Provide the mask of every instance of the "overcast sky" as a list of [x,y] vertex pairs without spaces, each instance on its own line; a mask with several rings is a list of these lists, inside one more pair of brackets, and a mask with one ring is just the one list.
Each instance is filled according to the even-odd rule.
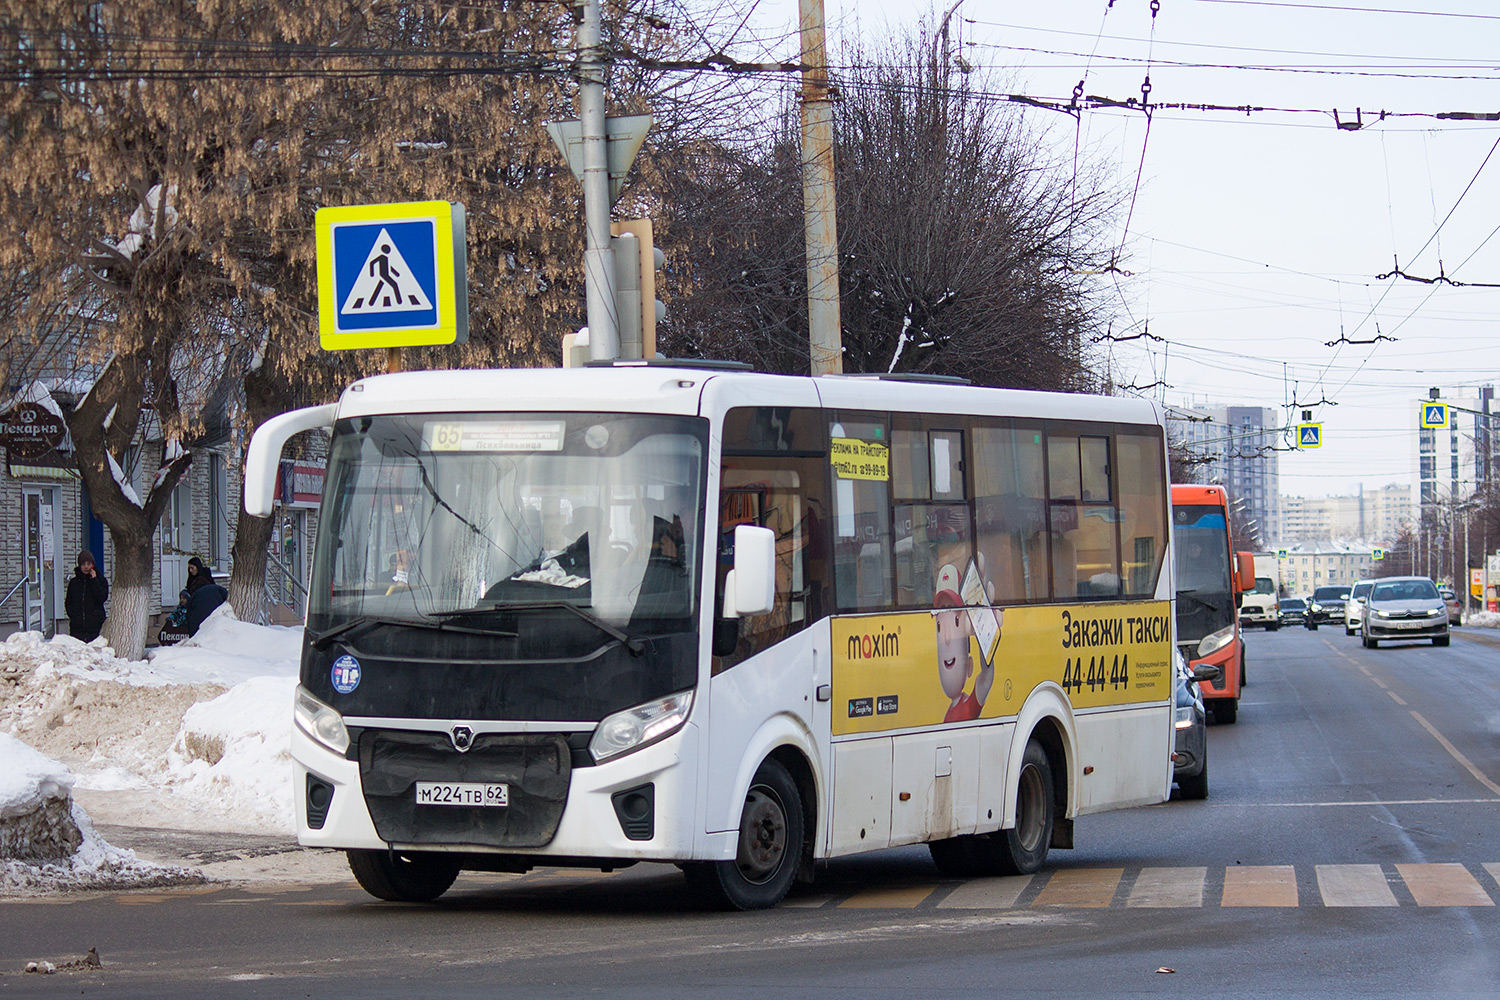
[[[1127,277],[1104,279],[1116,332],[1164,338],[1112,345],[1111,364],[1123,384],[1168,383],[1148,391],[1171,404],[1194,400],[1283,407],[1295,398],[1325,424],[1323,449],[1279,455],[1283,493],[1313,496],[1412,480],[1413,401],[1435,385],[1449,395],[1500,381],[1500,290],[1376,279],[1394,266],[1424,279],[1442,272],[1455,282],[1500,283],[1500,123],[1437,119],[1444,112],[1500,112],[1500,6],[1475,0],[1287,0],[1162,0],[1154,20],[1147,0],[1048,0],[1042,3],[965,0],[954,16],[965,60],[996,73],[985,89],[1066,100],[1082,78],[1086,95],[1137,99],[1149,70],[1152,102],[1286,108],[1254,114],[1157,109],[1148,132],[1141,112],[1105,108],[1074,118],[1038,108],[1023,112],[1071,150],[1074,143],[1107,165],[1120,191],[1137,199],[1124,242]],[[873,38],[935,16],[925,4],[887,0],[825,0],[835,63],[840,39]],[[795,29],[797,0],[761,0],[757,15],[765,29]],[[1362,130],[1335,128],[1334,110],[1347,123],[1361,110]],[[782,56],[795,58],[795,37],[788,35]],[[1378,118],[1381,110],[1414,117]]]

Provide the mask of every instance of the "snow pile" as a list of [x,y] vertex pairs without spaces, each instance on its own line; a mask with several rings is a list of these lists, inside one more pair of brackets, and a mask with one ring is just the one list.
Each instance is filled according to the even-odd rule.
[[45,756],[11,736],[0,734],[0,895],[85,888],[115,888],[168,885],[203,881],[200,874],[181,868],[159,866],[139,861],[133,852],[111,846],[98,835],[85,811],[70,799],[75,778],[66,766]]
[[1474,611],[1465,616],[1463,620],[1463,625],[1490,628],[1500,628],[1500,613],[1485,611]]
[[177,737],[169,751],[166,779],[175,796],[196,802],[206,811],[218,810],[237,821],[237,826],[254,826],[270,832],[293,833],[295,821],[290,750],[290,733],[295,677],[262,676],[247,680],[212,700],[195,704],[185,712]]
[[[137,825],[291,832],[293,823],[288,752],[292,694],[298,669],[302,630],[239,623],[226,604],[210,617],[193,640],[155,652],[149,660],[130,661],[117,658],[101,638],[87,645],[66,635],[45,641],[39,633],[18,633],[0,644],[0,729],[73,768],[77,789],[132,797],[133,812],[109,820]],[[89,798],[97,812],[100,799]]]

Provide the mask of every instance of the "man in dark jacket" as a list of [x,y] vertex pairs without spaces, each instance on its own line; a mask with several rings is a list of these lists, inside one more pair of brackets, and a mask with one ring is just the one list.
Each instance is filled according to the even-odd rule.
[[211,613],[227,600],[227,590],[215,582],[211,571],[195,557],[190,560],[190,575],[187,588],[190,593],[187,604],[187,612],[184,630],[190,635],[195,635],[199,628]]
[[65,610],[69,620],[70,634],[81,641],[89,642],[98,637],[106,618],[105,604],[109,595],[109,585],[107,579],[97,568],[92,553],[85,550],[79,553],[75,574],[68,582],[65,600]]

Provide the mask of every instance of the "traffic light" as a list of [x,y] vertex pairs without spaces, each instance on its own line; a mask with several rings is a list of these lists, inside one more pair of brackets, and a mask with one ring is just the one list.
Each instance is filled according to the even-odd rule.
[[612,222],[616,292],[616,313],[619,332],[620,354],[621,358],[651,358],[656,356],[656,325],[665,315],[665,305],[656,297],[656,272],[665,265],[665,257],[654,245],[651,219]]

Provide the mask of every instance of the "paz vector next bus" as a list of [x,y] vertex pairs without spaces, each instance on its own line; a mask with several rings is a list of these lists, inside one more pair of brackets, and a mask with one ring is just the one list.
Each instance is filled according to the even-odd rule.
[[638,363],[580,369],[403,373],[357,381],[333,404],[281,415],[257,430],[246,467],[247,510],[269,514],[280,448],[293,433],[320,428],[332,433],[311,581],[292,744],[300,843],[345,850],[360,885],[385,900],[435,899],[463,869],[518,872],[546,864],[615,868],[639,861],[674,862],[723,906],[770,907],[826,858],[921,842],[948,874],[1033,873],[1051,849],[1071,847],[1076,816],[1168,798],[1173,744],[1173,589],[1166,457],[1161,413],[1148,401],[1001,390],[874,377],[779,377],[704,363]]

